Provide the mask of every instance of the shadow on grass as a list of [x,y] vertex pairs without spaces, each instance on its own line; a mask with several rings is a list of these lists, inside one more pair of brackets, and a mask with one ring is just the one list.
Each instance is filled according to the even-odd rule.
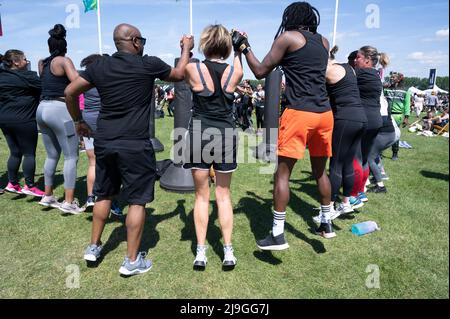
[[426,171],[423,170],[419,172],[421,175],[427,178],[437,179],[449,182],[449,175],[447,174],[438,173],[434,172]]
[[[263,198],[253,192],[247,192],[248,197],[244,197],[239,201],[238,206],[235,210],[235,213],[244,213],[247,217],[250,223],[251,230],[254,235],[256,240],[264,238],[269,233],[268,222],[273,220],[272,211],[272,198]],[[285,222],[285,230],[290,232],[298,238],[310,245],[315,252],[319,254],[326,252],[325,248],[322,242],[315,239],[311,239],[287,222]],[[282,262],[281,260],[275,257],[269,252],[263,252],[255,251],[254,256],[264,262],[276,265]],[[308,223],[315,227],[315,225],[310,214],[305,214],[310,206],[306,207],[302,205],[301,215]],[[296,213],[300,213],[295,208],[300,207],[299,203],[299,198],[295,196],[291,196],[290,205]]]
[[[146,213],[143,232],[139,251],[143,251],[148,253],[148,251],[156,246],[160,239],[159,233],[156,229],[157,225],[163,221],[178,215],[184,205],[184,200],[182,200],[182,204],[179,200],[177,208],[172,212],[161,215],[152,215],[154,208],[145,208]],[[106,242],[103,246],[102,254],[99,260],[94,263],[88,263],[88,267],[97,267],[108,253],[114,250],[119,246],[121,242],[127,242],[127,231],[125,222],[125,218],[121,220],[122,224],[114,229]],[[115,221],[110,219],[106,222],[113,222]]]

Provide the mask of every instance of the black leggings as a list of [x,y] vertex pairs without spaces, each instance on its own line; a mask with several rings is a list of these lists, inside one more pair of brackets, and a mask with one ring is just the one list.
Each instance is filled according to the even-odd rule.
[[255,108],[257,124],[257,129],[265,127],[264,126],[264,107],[257,107]]
[[364,135],[366,128],[366,124],[364,123],[346,120],[335,120],[334,124],[332,146],[332,157],[330,161],[330,179],[332,190],[332,201],[336,201],[338,199],[340,186],[343,185],[343,194],[345,197],[349,197],[354,185],[354,179],[353,158],[355,157],[358,147],[361,143],[362,136]]
[[376,138],[380,129],[381,128],[370,128],[368,129],[367,129],[362,139],[361,144],[361,162],[363,170],[365,170],[369,167],[368,160],[369,155],[371,150],[373,147]]
[[30,187],[34,187],[34,178],[36,165],[35,158],[38,136],[37,125],[35,121],[25,123],[1,124],[0,127],[5,137],[10,151],[10,156],[7,163],[8,175],[9,182],[16,184],[19,182],[18,175],[18,171],[23,158],[23,174],[25,178],[26,185]]

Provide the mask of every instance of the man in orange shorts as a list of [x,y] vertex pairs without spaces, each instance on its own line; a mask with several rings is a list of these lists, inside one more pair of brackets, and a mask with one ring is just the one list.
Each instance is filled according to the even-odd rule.
[[316,31],[320,21],[320,14],[316,9],[306,2],[295,2],[288,6],[284,12],[282,22],[277,35],[271,49],[261,63],[252,52],[245,33],[233,39],[234,45],[244,53],[249,67],[258,79],[265,78],[276,66],[282,66],[286,79],[286,96],[288,104],[281,118],[280,123],[278,142],[278,166],[275,175],[274,192],[274,218],[272,232],[265,239],[257,241],[258,247],[263,250],[283,250],[289,247],[284,235],[284,226],[286,215],[286,209],[290,196],[289,181],[293,169],[297,161],[303,158],[306,147],[308,147],[310,155],[313,175],[317,182],[320,195],[321,209],[320,217],[321,223],[315,232],[325,238],[335,237],[331,221],[331,187],[329,179],[326,173],[326,164],[328,159],[333,154],[331,145],[333,126],[333,116],[327,94],[325,77],[329,53],[329,42]]

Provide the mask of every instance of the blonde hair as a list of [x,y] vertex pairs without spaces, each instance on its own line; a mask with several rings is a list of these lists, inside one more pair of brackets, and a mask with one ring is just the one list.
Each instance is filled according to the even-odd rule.
[[232,41],[231,36],[227,29],[223,26],[219,24],[220,25],[210,25],[205,28],[202,32],[200,39],[199,46],[199,52],[203,53],[204,57],[209,57],[215,55],[219,55],[221,58],[226,59],[230,56],[232,48]]
[[365,46],[359,49],[360,54],[361,53],[367,58],[368,58],[372,61],[372,65],[375,67],[379,62],[381,64],[383,68],[387,68],[385,67],[390,63],[390,59],[386,53],[379,53],[376,48],[375,48],[371,46]]

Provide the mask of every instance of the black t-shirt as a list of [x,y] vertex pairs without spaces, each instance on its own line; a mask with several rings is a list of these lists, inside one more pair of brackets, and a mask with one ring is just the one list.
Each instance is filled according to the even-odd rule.
[[109,140],[122,139],[126,140],[149,139],[150,104],[155,78],[164,79],[168,77],[171,71],[171,67],[160,59],[156,57],[135,55],[123,52],[118,52],[109,57],[103,57],[89,66],[81,76],[96,87],[100,95],[102,105],[97,122],[97,130],[94,137],[98,140]]
[[0,124],[17,123],[24,123],[32,121],[35,121],[37,108],[39,104],[39,100],[41,92],[41,81],[35,72],[24,70],[13,70],[2,68],[0,66]]
[[368,129],[376,129],[382,127],[382,120],[380,111],[381,107],[380,102],[380,98],[382,91],[383,87],[379,76],[378,71],[372,68],[367,68],[361,69],[357,68],[356,71],[361,100],[361,102],[365,110],[368,122]]

